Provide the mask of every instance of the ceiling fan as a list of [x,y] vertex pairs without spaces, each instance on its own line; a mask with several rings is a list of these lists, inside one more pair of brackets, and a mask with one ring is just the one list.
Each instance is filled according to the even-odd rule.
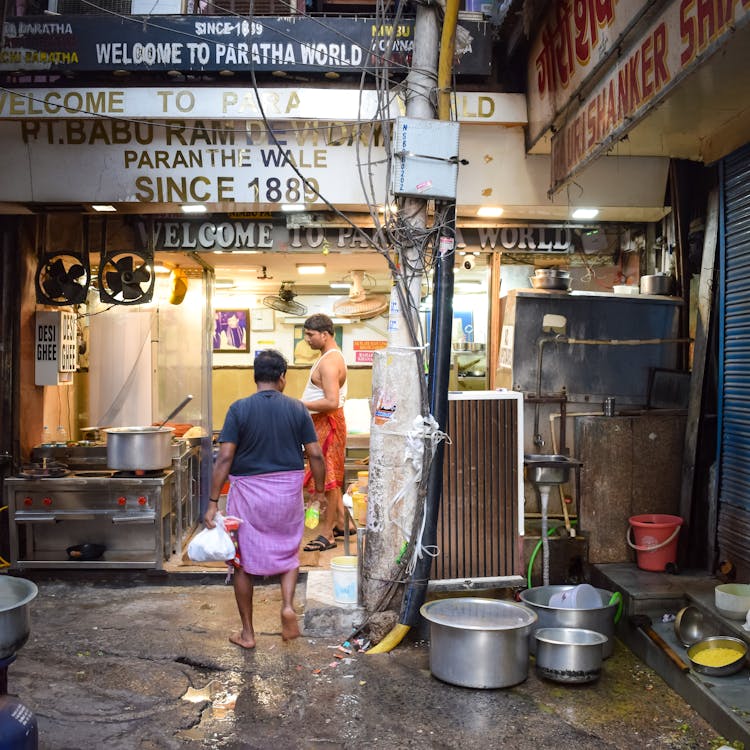
[[263,298],[263,305],[272,309],[294,315],[304,315],[307,311],[307,307],[293,300],[296,295],[294,288],[294,283],[290,281],[283,281],[277,295],[270,295]]
[[356,318],[361,320],[373,318],[385,312],[388,308],[388,296],[380,294],[371,294],[365,290],[365,272],[361,270],[350,271],[352,283],[348,296],[337,301],[333,304],[333,312],[338,317]]

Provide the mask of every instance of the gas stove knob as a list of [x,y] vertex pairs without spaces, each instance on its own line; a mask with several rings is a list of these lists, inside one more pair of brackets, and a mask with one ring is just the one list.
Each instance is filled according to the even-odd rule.
[[127,501],[125,496],[119,496],[117,500],[118,505],[123,506],[125,506]]
[[28,496],[23,499],[23,502],[24,506],[30,506],[34,503],[31,497]]
[[147,498],[144,496],[140,496],[137,501],[139,505],[143,506],[147,504]]
[[48,497],[44,497],[42,500],[43,505],[48,507],[52,505],[52,498]]

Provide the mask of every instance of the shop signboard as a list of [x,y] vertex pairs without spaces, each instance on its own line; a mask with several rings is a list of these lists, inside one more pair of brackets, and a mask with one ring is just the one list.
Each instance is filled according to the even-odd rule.
[[[372,228],[334,227],[316,226],[291,228],[270,218],[266,220],[237,218],[232,215],[215,214],[208,220],[153,219],[136,223],[141,242],[161,251],[189,251],[266,252],[293,251],[310,252],[325,246],[334,251],[345,252],[372,250],[377,241],[377,231]],[[586,244],[583,234],[591,230],[560,224],[510,224],[499,227],[456,228],[456,240],[459,246],[490,252],[504,252],[566,254],[585,248]],[[378,348],[375,341],[355,342],[355,349]]]
[[633,40],[619,55],[616,63],[566,117],[551,139],[551,194],[556,191],[594,159],[606,153],[634,127],[680,83],[750,22],[750,2],[746,0],[704,4],[680,0],[670,0],[643,33]]
[[594,75],[618,49],[625,36],[637,25],[648,7],[654,5],[652,0],[552,0],[533,43],[528,59],[527,82],[529,117],[529,140],[532,145],[544,135],[558,114],[577,93],[584,83]]
[[[248,119],[325,121],[331,124],[333,134],[337,122],[355,122],[377,118],[393,119],[405,113],[404,96],[391,96],[385,110],[380,106],[378,92],[356,88],[270,87],[215,86],[198,89],[176,85],[168,87],[24,87],[0,90],[0,119],[133,118],[152,120],[183,118],[221,120]],[[520,125],[526,124],[526,100],[524,94],[459,91],[451,98],[453,119],[461,123]]]
[[[386,202],[386,139],[390,133],[379,124],[312,121],[263,121],[171,119],[160,121],[105,117],[97,118],[0,120],[0,150],[3,154],[3,178],[0,182],[0,201],[156,204],[173,203],[222,203],[236,212],[278,211],[278,204],[303,204],[310,214],[327,209],[327,204],[364,206]],[[461,125],[459,147],[462,163],[458,175],[458,195],[462,205],[486,205],[488,194],[509,213],[514,207],[545,206],[557,208],[547,196],[550,166],[548,156],[527,156],[522,127]],[[580,180],[582,194],[595,194],[601,205],[642,206],[663,215],[663,191],[668,160],[643,157],[611,158],[587,171]]]
[[[355,73],[374,69],[387,61],[390,76],[404,76],[408,73],[414,46],[414,19],[404,19],[395,24],[364,17],[319,19],[303,16],[241,18],[228,16],[60,16],[11,18],[4,23],[4,45],[0,52],[0,70],[89,73],[115,70],[192,73],[216,71],[246,72],[331,73]],[[489,24],[483,21],[462,21],[472,40],[457,55],[454,70],[456,75],[490,75],[492,37]]]

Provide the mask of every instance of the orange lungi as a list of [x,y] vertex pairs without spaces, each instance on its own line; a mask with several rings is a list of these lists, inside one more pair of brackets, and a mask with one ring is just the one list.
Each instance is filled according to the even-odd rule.
[[[343,407],[329,412],[311,413],[312,418],[324,456],[326,469],[326,476],[325,491],[344,486],[344,470],[346,446],[346,426]],[[308,468],[305,477],[305,489],[310,493],[314,492],[314,484],[312,473]]]

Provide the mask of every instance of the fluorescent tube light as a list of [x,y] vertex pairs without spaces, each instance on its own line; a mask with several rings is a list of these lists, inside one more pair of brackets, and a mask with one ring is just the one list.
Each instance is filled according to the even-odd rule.
[[281,211],[287,213],[300,212],[304,212],[306,209],[304,204],[281,204]]
[[598,214],[600,210],[593,208],[578,208],[573,211],[571,215],[572,219],[582,219],[586,220],[595,218]]
[[504,210],[502,207],[492,206],[482,206],[477,210],[476,215],[483,218],[497,218],[502,216]]
[[92,204],[91,208],[97,212],[115,212],[117,211],[116,207],[110,204]]
[[326,266],[323,264],[297,264],[297,273],[303,275],[320,275],[326,273]]
[[183,213],[195,213],[193,214],[206,213],[208,208],[202,204],[184,204],[180,206]]

